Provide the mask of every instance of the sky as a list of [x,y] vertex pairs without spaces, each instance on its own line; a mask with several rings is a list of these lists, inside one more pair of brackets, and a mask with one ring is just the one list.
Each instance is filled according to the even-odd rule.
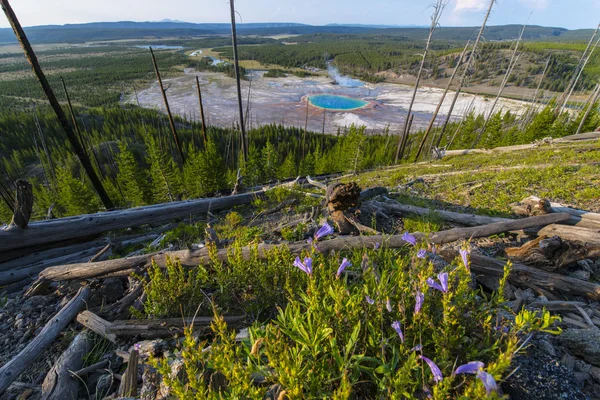
[[[227,22],[229,15],[228,0],[222,0],[116,0],[12,0],[11,5],[23,26],[111,21],[157,21],[169,19],[201,23]],[[316,25],[323,25],[331,23],[350,24],[429,25],[432,0],[236,0],[236,8],[240,15],[237,22],[292,22]],[[524,24],[531,13],[529,24],[574,29],[596,27],[600,21],[600,0],[496,0],[488,25]],[[441,19],[441,26],[475,26],[480,25],[490,0],[450,0]],[[0,15],[0,27],[9,27],[7,20]]]

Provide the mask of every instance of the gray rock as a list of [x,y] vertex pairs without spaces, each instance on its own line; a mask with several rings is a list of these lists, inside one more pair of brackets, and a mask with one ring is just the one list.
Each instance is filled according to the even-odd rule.
[[572,354],[581,357],[587,362],[600,367],[600,331],[589,329],[566,329],[558,338],[559,342]]
[[156,356],[161,354],[169,348],[167,341],[160,339],[154,340],[146,340],[139,342],[135,344],[129,348],[128,353],[131,353],[132,350],[137,350],[139,354],[139,358],[142,360],[146,360],[151,356]]

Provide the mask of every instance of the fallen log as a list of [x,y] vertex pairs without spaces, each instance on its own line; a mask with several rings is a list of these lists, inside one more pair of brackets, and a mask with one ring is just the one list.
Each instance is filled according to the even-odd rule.
[[500,233],[519,230],[532,227],[540,227],[569,220],[570,215],[566,213],[559,213],[526,218],[493,223],[480,226],[464,228],[456,228],[435,233],[430,236],[430,242],[438,244],[449,243],[461,239],[485,237]]
[[107,240],[98,240],[90,242],[62,247],[33,253],[28,255],[5,262],[0,263],[0,272],[32,266],[43,261],[48,261],[54,259],[56,259],[85,251],[91,248],[96,248],[104,246],[107,244]]
[[600,245],[600,230],[590,229],[572,226],[562,225],[556,225],[552,224],[541,229],[536,232],[538,236],[552,237],[557,236],[564,240],[582,242],[590,246],[595,245]]
[[444,221],[466,226],[477,226],[496,223],[514,221],[510,219],[484,216],[472,214],[459,213],[455,212],[439,210],[435,210],[392,202],[386,201],[388,202],[372,202],[377,206],[390,212],[402,215],[408,215],[412,214],[419,215],[430,215],[433,213],[443,219]]
[[11,270],[0,272],[0,286],[3,286],[29,278],[34,279],[42,271],[51,266],[58,265],[66,265],[74,263],[79,263],[86,260],[103,249],[103,247],[95,247],[76,253],[67,255],[53,259],[42,261],[25,268]]
[[111,324],[111,323],[99,317],[95,314],[89,311],[85,310],[78,314],[76,318],[77,322],[78,322],[86,328],[113,343],[116,343],[116,335],[108,333],[107,329]]
[[250,193],[218,198],[213,198],[175,202],[123,210],[98,213],[31,223],[27,229],[18,229],[0,230],[0,252],[24,247],[28,247],[47,243],[58,242],[74,238],[99,234],[107,231],[121,229],[153,222],[163,221],[172,219],[185,217],[190,215],[231,208],[235,206],[249,203],[258,196],[263,196],[264,190]]
[[[56,266],[48,268],[39,274],[40,279],[50,281],[61,281],[90,279],[113,273],[119,273],[143,266],[152,261],[156,262],[159,266],[165,266],[167,258],[178,259],[184,267],[195,267],[199,265],[207,265],[212,262],[207,249],[163,252],[121,259],[114,259],[95,263],[91,265],[87,263]],[[377,244],[393,248],[398,248],[408,244],[402,239],[402,235],[375,235],[373,236],[346,236],[318,242],[317,247],[323,253],[355,248],[372,248]],[[286,244],[261,244],[254,246],[245,247],[240,250],[242,259],[249,260],[255,252],[259,259],[266,259],[269,252],[274,249],[286,246],[293,255],[312,248],[313,244],[302,241]],[[216,254],[217,258],[226,263],[231,251],[227,249],[220,249]]]
[[[583,296],[596,300],[600,300],[600,285],[582,280],[548,272],[532,267],[517,263],[513,263],[513,267],[509,276],[508,281],[514,284],[527,286],[531,283],[541,288],[565,294],[576,296]],[[477,254],[470,254],[470,269],[475,273],[501,278],[504,273],[504,267],[506,262],[489,257]],[[449,262],[458,256],[458,251],[450,249],[446,249],[439,252],[442,257]]]
[[81,368],[84,359],[91,347],[91,341],[87,331],[83,331],[76,336],[73,341],[67,349],[60,357],[47,374],[42,385],[42,400],[51,400],[74,399],[78,398],[79,380],[73,378],[71,371],[77,370]]
[[109,360],[104,360],[99,362],[98,362],[89,366],[76,371],[75,372],[71,371],[70,372],[73,377],[81,377],[94,372],[100,369],[102,369],[106,367],[110,364]]
[[0,397],[15,379],[16,380],[35,359],[40,356],[47,347],[51,345],[57,337],[71,321],[85,304],[90,294],[90,290],[87,286],[81,288],[73,298],[46,324],[42,330],[27,346],[0,369]]
[[[180,318],[162,319],[140,320],[121,320],[110,323],[106,328],[106,333],[121,337],[139,337],[146,339],[169,338],[183,333],[186,326],[193,326],[194,333],[207,330],[213,321],[213,317],[197,317],[195,318]],[[245,316],[223,316],[224,320],[230,328],[236,328],[242,326],[245,322]]]
[[507,248],[505,251],[510,260],[516,262],[540,268],[552,272],[556,270],[574,265],[577,261],[596,256],[600,254],[600,245],[587,245],[575,242],[565,241],[558,236],[548,237],[542,235],[535,239],[518,248]]
[[144,291],[143,284],[140,282],[126,295],[118,301],[106,307],[103,307],[99,313],[100,316],[106,318],[110,319],[114,319],[119,316],[127,312],[130,306],[141,296]]
[[561,213],[565,212],[570,214],[571,218],[563,224],[576,226],[584,228],[595,229],[600,229],[600,214],[591,212],[584,210],[568,207],[562,204],[551,202],[545,199],[541,199],[535,196],[530,196],[511,206],[514,212],[520,215],[542,214],[551,213]]

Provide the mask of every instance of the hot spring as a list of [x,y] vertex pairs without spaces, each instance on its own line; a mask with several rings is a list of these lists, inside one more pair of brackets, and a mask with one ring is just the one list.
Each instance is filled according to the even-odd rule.
[[322,94],[323,95],[314,95],[308,97],[309,102],[314,106],[330,110],[342,110],[344,111],[358,109],[366,106],[370,103],[364,100],[347,97],[343,96]]

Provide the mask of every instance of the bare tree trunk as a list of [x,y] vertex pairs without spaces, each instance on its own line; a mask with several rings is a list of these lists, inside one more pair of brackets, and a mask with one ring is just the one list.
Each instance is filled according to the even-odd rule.
[[488,19],[494,4],[496,0],[491,0],[483,22],[479,32],[476,40],[474,44],[472,52],[469,58],[462,75],[461,80],[458,86],[449,111],[447,115],[446,119],[443,125],[440,135],[444,135],[445,132],[450,119],[457,100],[459,96],[466,79],[469,69],[473,63],[476,55],[477,47],[480,41]]
[[304,130],[303,134],[302,149],[302,159],[304,159],[305,155],[305,142],[307,133],[307,129],[309,116],[309,100],[307,96],[306,103],[307,101],[306,108],[306,116]]
[[596,87],[595,91],[592,96],[592,98],[582,119],[578,127],[576,134],[582,133],[581,132],[581,131],[585,123],[596,103],[600,97],[600,84],[597,84]]
[[574,71],[571,79],[568,85],[563,93],[559,101],[560,105],[561,103],[560,108],[557,108],[557,114],[560,114],[566,106],[569,98],[576,85],[579,78],[583,69],[583,65],[585,61],[591,46],[597,34],[600,29],[600,22],[597,27],[589,41],[587,46],[584,52],[581,57],[579,62]]
[[[433,114],[427,129],[424,134],[421,142],[418,149],[415,157],[414,162],[417,162],[419,158],[425,143],[432,129],[438,114],[449,90],[458,71],[461,65],[464,60],[465,55],[470,44],[470,41],[468,41],[460,57],[455,69],[452,74],[450,79],[440,100],[434,113]],[[438,140],[436,146],[438,146],[442,136],[440,135]]]
[[167,113],[171,129],[178,152],[180,156],[181,161],[181,165],[183,165],[185,161],[182,148],[181,143],[178,136],[175,124],[170,108],[166,94],[166,90],[169,88],[164,89],[159,69],[153,52],[151,47],[149,47],[151,55],[154,68],[157,78],[161,92]]
[[323,108],[323,118],[322,131],[321,150],[322,151],[324,151],[325,143],[325,132],[326,114],[326,108]]
[[[422,73],[431,42],[433,34],[439,22],[441,16],[445,7],[448,3],[448,0],[437,0],[434,6],[434,11],[431,17],[431,23],[430,30],[425,49],[422,58],[414,88],[410,104],[408,110],[402,135],[407,136],[404,132],[406,132],[414,103],[422,75]],[[401,147],[401,141],[400,141],[396,152],[395,163],[398,163]]]
[[201,90],[198,77],[196,74],[196,83],[199,101],[200,113],[202,123],[202,127],[203,137],[205,149],[206,149],[207,144],[208,140],[206,130],[206,124],[203,106]]
[[400,150],[399,159],[402,159],[405,151],[406,146],[413,122],[414,116],[414,114],[411,114],[408,118],[408,124],[400,139]]
[[234,62],[234,67],[237,90],[238,104],[240,124],[241,142],[241,148],[244,159],[247,163],[248,155],[243,111],[241,87],[238,50],[237,45],[237,36],[235,14],[234,0],[229,0],[230,6],[231,17],[232,39]]
[[599,38],[594,45],[586,58],[577,75],[577,77],[572,87],[571,87],[570,91],[565,100],[563,107],[564,108],[566,107],[578,83],[581,76],[596,48],[600,42],[600,38]]
[[78,141],[77,137],[69,123],[66,116],[54,94],[44,74],[26,35],[8,1],[9,0],[0,0],[0,5],[9,21],[14,32],[23,49],[26,56],[52,107],[73,148],[92,184],[99,196],[106,209],[113,209],[114,206],[110,198],[105,190],[101,181],[94,170],[90,161],[82,147]]
[[478,144],[488,125],[493,115],[498,102],[506,86],[519,59],[520,55],[517,55],[517,52],[527,25],[527,22],[523,27],[520,33],[519,37],[517,41],[506,72],[497,95],[494,101],[487,117],[484,124],[471,148],[474,148]]

